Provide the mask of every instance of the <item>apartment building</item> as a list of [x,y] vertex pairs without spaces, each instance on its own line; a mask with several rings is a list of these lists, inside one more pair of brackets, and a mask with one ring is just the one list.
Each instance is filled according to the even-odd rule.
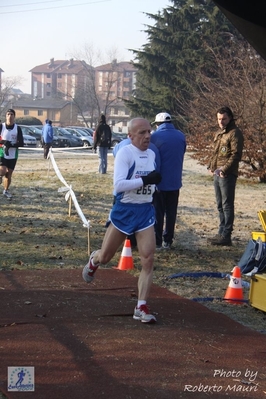
[[85,61],[81,61],[72,59],[68,60],[55,60],[51,58],[49,63],[39,65],[30,70],[31,74],[31,93],[33,98],[39,98],[46,99],[58,97],[68,100],[75,97],[76,94],[79,89],[86,89],[90,84],[90,80],[94,80],[94,69],[88,65]]
[[117,60],[113,60],[112,62],[95,68],[95,87],[98,97],[102,100],[103,104],[107,105],[107,111],[108,123],[113,126],[114,131],[127,132],[127,124],[130,118],[130,112],[125,105],[123,99],[129,99],[135,87],[136,79],[136,69],[130,62],[117,62]]
[[[86,62],[72,59],[68,60],[56,60],[52,57],[49,62],[41,65],[36,66],[30,70],[31,74],[31,100],[22,96],[17,96],[16,100],[13,105],[18,112],[19,116],[34,116],[43,121],[49,115],[52,120],[65,126],[71,119],[71,124],[75,124],[77,112],[74,99],[78,93],[91,93],[90,101],[94,101],[99,104],[98,108],[92,105],[93,112],[90,116],[90,111],[83,110],[83,116],[86,115],[87,119],[91,124],[96,122],[99,116],[98,112],[105,112],[109,124],[113,126],[113,131],[127,131],[127,123],[130,118],[130,111],[127,109],[123,100],[130,98],[135,87],[136,75],[136,68],[133,67],[130,62],[118,62],[114,60],[110,63],[99,66],[95,68],[89,66]],[[56,111],[52,117],[51,113],[54,106]],[[65,100],[65,103],[55,102],[55,100]],[[92,100],[96,93],[97,99]],[[0,70],[0,80],[2,71]]]
[[121,98],[128,99],[135,87],[136,77],[136,68],[133,67],[131,63],[127,62],[117,62],[117,60],[113,60],[112,62],[104,65],[99,66],[95,68],[95,83],[96,91],[98,95],[105,99],[107,95],[111,100]]

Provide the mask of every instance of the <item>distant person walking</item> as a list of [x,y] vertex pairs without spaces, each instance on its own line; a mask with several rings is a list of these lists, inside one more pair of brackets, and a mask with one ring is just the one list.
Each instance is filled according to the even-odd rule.
[[244,140],[242,131],[236,126],[233,113],[229,107],[222,107],[217,112],[217,120],[220,130],[214,135],[214,149],[207,168],[213,176],[214,180],[214,187],[217,206],[220,221],[219,225],[218,234],[214,237],[207,240],[212,245],[232,246],[231,235],[233,230],[234,216],[234,208],[236,181],[237,181],[239,165],[242,155]]
[[6,122],[0,125],[0,182],[1,184],[4,177],[3,183],[4,187],[3,195],[9,199],[11,199],[12,195],[9,191],[9,187],[11,183],[11,178],[17,162],[18,156],[18,147],[24,147],[24,142],[21,128],[14,123],[15,117],[15,112],[12,108],[6,111]]
[[[180,189],[182,186],[182,175],[184,155],[186,150],[186,141],[185,136],[181,131],[176,129],[172,123],[171,115],[167,113],[163,112],[156,115],[154,123],[157,125],[157,130],[151,136],[151,142],[156,145],[160,153],[161,167],[160,171],[162,178],[155,191],[153,203],[155,208],[156,216],[155,230],[156,236],[156,245],[157,249],[165,248],[170,249],[173,241],[179,195]],[[165,220],[165,228],[164,225],[164,218]]]
[[107,157],[108,151],[111,147],[112,139],[112,134],[110,126],[106,123],[106,120],[105,115],[102,114],[100,118],[99,123],[94,133],[94,151],[97,148],[99,160],[99,173],[104,174],[106,174],[107,170]]
[[42,132],[42,137],[44,152],[44,158],[47,159],[50,148],[52,146],[53,138],[53,132],[52,121],[48,119],[46,119],[45,124],[43,127]]

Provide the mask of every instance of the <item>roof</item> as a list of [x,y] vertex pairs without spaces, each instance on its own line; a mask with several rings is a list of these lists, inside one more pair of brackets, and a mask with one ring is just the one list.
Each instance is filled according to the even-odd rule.
[[34,73],[44,73],[55,72],[65,74],[69,73],[73,74],[77,74],[82,71],[86,68],[91,68],[85,61],[81,61],[72,59],[68,60],[55,60],[52,58],[49,63],[39,65],[30,70],[29,72]]
[[14,108],[23,108],[52,109],[61,109],[63,108],[71,102],[69,101],[64,100],[49,98],[51,99],[38,99],[34,100],[29,98],[30,99],[24,98],[26,99],[20,99],[17,101],[13,103]]
[[128,71],[135,72],[138,70],[129,62],[118,62],[118,63],[114,60],[113,62],[96,67],[95,70],[100,71],[113,71],[111,70],[120,71]]

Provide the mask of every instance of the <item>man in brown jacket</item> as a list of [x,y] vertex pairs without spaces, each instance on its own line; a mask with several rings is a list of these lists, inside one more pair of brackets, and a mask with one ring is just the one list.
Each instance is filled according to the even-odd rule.
[[208,240],[213,245],[219,245],[232,246],[231,235],[233,230],[234,216],[234,209],[235,191],[239,165],[242,155],[244,139],[241,130],[236,126],[233,114],[230,108],[226,107],[222,107],[217,112],[217,118],[218,124],[221,130],[215,134],[214,141],[214,150],[209,163],[208,168],[214,177],[214,187],[217,206],[220,221],[218,233],[216,236]]

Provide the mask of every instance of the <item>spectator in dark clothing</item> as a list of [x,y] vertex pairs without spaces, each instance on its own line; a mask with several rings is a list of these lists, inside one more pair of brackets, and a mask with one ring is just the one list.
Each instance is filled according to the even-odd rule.
[[98,125],[94,133],[94,151],[97,148],[99,160],[99,173],[104,174],[106,174],[107,170],[107,157],[108,151],[111,147],[112,138],[112,134],[110,126],[106,123],[106,120],[105,115],[102,114]]
[[[182,175],[184,155],[186,150],[186,142],[185,135],[174,127],[171,117],[168,113],[162,112],[157,114],[154,122],[157,126],[157,130],[151,135],[151,143],[155,144],[160,153],[161,167],[160,171],[162,178],[161,182],[157,186],[157,190],[154,194],[153,203],[155,208],[156,216],[155,230],[156,236],[156,245],[157,249],[165,248],[170,249],[173,241],[179,195],[180,188],[182,187]],[[165,219],[165,228],[164,225],[164,217]]]

